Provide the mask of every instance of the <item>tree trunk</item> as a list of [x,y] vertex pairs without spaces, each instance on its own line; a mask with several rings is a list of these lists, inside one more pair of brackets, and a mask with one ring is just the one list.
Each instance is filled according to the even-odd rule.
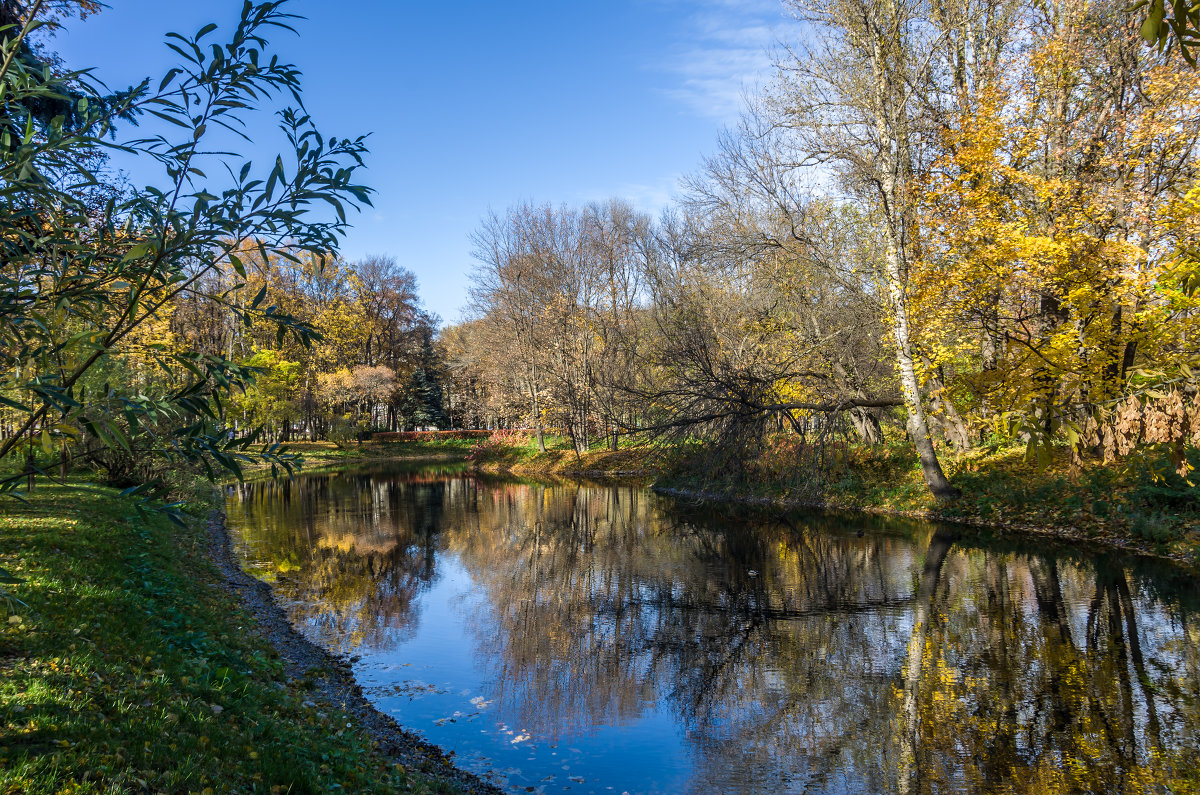
[[887,279],[893,305],[893,331],[895,339],[897,360],[904,400],[907,411],[907,430],[918,454],[926,483],[933,495],[939,500],[952,499],[957,493],[946,477],[940,465],[928,427],[919,389],[919,382],[914,366],[907,310],[907,285],[892,231],[889,229],[887,249]]
[[535,371],[531,367],[529,382],[529,386],[536,439],[539,450],[542,454],[546,453],[546,448],[544,438],[544,431],[541,416],[538,390],[536,384],[536,380],[534,375]]
[[962,451],[968,449],[971,444],[970,435],[966,424],[951,401],[945,397],[945,386],[940,375],[930,380],[931,395],[930,400],[931,414],[938,418],[944,438],[957,450]]
[[[879,147],[877,169],[885,238],[885,276],[893,310],[893,326],[899,375],[907,412],[907,428],[918,454],[926,484],[938,500],[951,499],[956,493],[941,468],[929,433],[914,365],[907,304],[908,264],[905,236],[909,226],[906,210],[908,199],[903,195],[910,170],[911,145],[908,136],[907,108],[895,93],[905,91],[905,86],[900,84],[888,51],[898,43],[886,39],[885,24],[875,28],[871,48],[873,91],[871,109]],[[898,14],[894,2],[886,9],[893,18]]]
[[588,422],[585,410],[581,410],[578,417],[577,446],[579,453],[586,453],[590,446],[590,438],[588,430]]
[[856,407],[849,410],[848,414],[853,425],[860,438],[865,444],[874,445],[881,443],[882,439],[882,430],[878,418],[866,408]]

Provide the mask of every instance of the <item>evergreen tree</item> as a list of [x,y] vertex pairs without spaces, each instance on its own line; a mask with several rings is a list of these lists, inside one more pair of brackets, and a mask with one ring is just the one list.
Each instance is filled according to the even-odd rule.
[[432,426],[444,430],[449,424],[449,419],[445,411],[442,381],[445,375],[441,358],[433,344],[433,325],[431,321],[420,324],[421,345],[415,368],[409,381],[404,390],[398,409],[400,423],[409,428],[423,428]]

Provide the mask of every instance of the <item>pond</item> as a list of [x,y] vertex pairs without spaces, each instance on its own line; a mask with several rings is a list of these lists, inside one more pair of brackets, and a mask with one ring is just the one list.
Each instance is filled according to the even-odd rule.
[[548,484],[478,477],[453,466],[419,467],[390,464],[231,486],[227,499],[230,526],[247,569],[270,581],[294,624],[316,643],[356,658],[354,673],[378,708],[454,755],[456,762],[512,792],[690,793],[1047,791],[1114,792],[1177,791],[1200,775],[1200,620],[1194,579],[1154,561],[1094,555],[1036,540],[1020,543],[946,526],[845,515],[759,513],[690,508],[638,487],[567,483]]

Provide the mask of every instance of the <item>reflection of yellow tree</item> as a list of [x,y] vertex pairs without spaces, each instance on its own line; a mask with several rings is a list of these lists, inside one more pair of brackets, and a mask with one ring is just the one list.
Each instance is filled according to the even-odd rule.
[[294,621],[316,633],[325,645],[344,651],[393,644],[415,630],[418,617],[413,601],[434,580],[438,519],[446,499],[445,492],[464,488],[464,481],[446,482],[436,475],[400,471],[391,477],[361,476],[345,472],[304,478],[290,482],[260,481],[237,487],[240,499],[229,503],[230,520],[252,549],[251,554],[269,569]]
[[[914,764],[907,783],[919,791],[1039,792],[1184,791],[1197,784],[1197,704],[1184,693],[1195,689],[1196,648],[1184,652],[1178,641],[1195,631],[1194,619],[1175,642],[1160,644],[1161,624],[1153,634],[1140,630],[1126,572],[1073,568],[1061,572],[1059,562],[1012,556],[998,557],[976,552],[960,557],[935,587],[947,594],[985,594],[985,599],[952,599],[932,607],[923,641],[910,646],[906,669],[917,673],[898,694]],[[1155,638],[1152,658],[1147,660],[1146,638]],[[1166,615],[1153,615],[1154,624],[1167,623]],[[1065,598],[1064,581],[1073,594]]]

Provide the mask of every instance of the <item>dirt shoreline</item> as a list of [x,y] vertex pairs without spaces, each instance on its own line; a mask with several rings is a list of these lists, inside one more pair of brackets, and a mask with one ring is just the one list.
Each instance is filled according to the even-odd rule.
[[400,726],[394,719],[376,709],[366,698],[354,678],[350,661],[321,648],[303,637],[291,624],[275,600],[271,586],[254,578],[242,569],[234,554],[223,511],[215,508],[209,515],[206,523],[210,545],[210,556],[222,576],[225,589],[240,601],[245,609],[252,614],[262,635],[278,652],[284,663],[286,675],[293,682],[301,680],[312,683],[310,703],[313,709],[338,709],[351,715],[374,739],[381,751],[408,770],[419,773],[473,795],[501,795],[501,789],[472,773],[455,767],[450,757],[441,749]]

